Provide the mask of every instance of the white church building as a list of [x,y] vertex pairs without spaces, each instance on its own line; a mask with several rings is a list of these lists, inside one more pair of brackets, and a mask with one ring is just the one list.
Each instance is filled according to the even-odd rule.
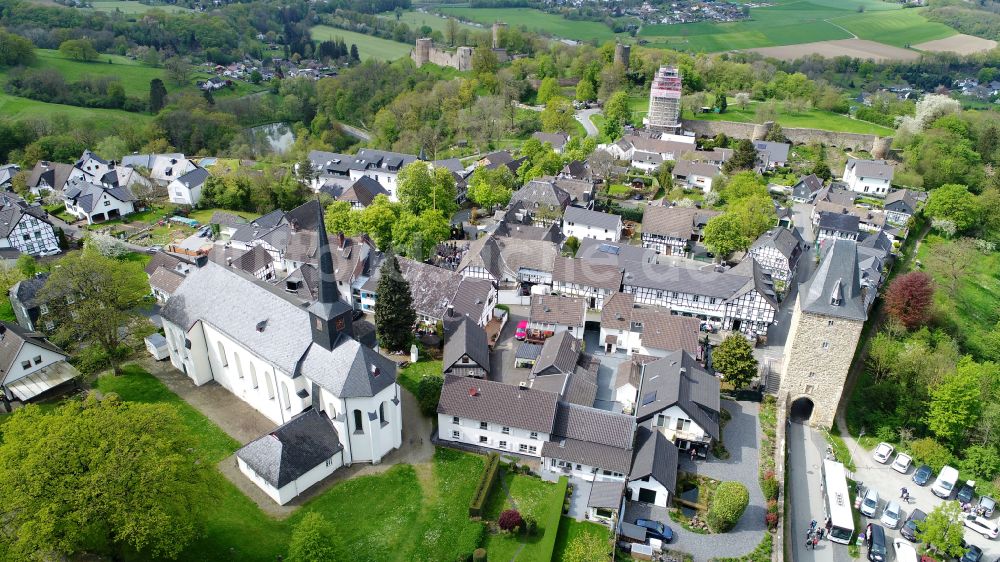
[[319,217],[320,281],[318,300],[306,308],[284,292],[263,285],[233,269],[212,263],[191,271],[161,310],[171,363],[199,386],[214,380],[279,426],[272,432],[249,443],[237,452],[238,466],[243,473],[280,505],[288,502],[342,466],[360,462],[376,464],[402,444],[402,418],[395,363],[352,338],[352,308],[339,298],[327,236]]

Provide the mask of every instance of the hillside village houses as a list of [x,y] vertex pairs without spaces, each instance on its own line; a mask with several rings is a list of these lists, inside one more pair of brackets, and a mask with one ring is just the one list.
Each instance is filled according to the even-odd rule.
[[712,217],[719,215],[720,211],[706,210],[690,207],[651,205],[646,208],[643,215],[642,226],[642,245],[655,251],[659,254],[685,256],[690,253],[692,243],[700,241],[703,228]]
[[71,384],[80,374],[68,361],[69,355],[46,339],[43,334],[25,329],[16,324],[0,321],[0,397],[6,406],[12,399],[25,403],[51,396],[59,387]]
[[623,224],[620,216],[576,207],[567,207],[563,215],[562,226],[563,233],[567,238],[572,236],[578,239],[589,238],[600,240],[617,242],[620,238]]
[[843,175],[843,180],[851,191],[880,198],[884,198],[888,193],[892,182],[894,171],[893,165],[884,160],[864,160],[849,157]]

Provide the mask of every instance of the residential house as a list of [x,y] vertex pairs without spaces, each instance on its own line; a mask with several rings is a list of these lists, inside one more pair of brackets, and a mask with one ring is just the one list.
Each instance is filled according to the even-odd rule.
[[627,356],[639,355],[650,357],[663,357],[675,351],[683,350],[696,358],[702,355],[699,340],[700,321],[696,318],[674,315],[668,309],[650,305],[636,304],[635,295],[627,293],[615,293],[606,303],[601,315],[600,340],[606,353],[611,354],[623,350]]
[[88,224],[92,224],[120,218],[130,214],[136,211],[135,198],[129,188],[125,187],[110,188],[88,182],[80,182],[71,186],[67,186],[64,192],[65,207],[68,213],[81,220],[86,220]]
[[170,201],[175,204],[193,206],[198,204],[205,183],[210,176],[207,170],[197,166],[173,180],[168,185],[168,192]]
[[350,165],[350,179],[356,181],[360,178],[365,176],[375,180],[388,192],[390,201],[398,201],[397,184],[398,173],[407,165],[417,160],[417,156],[405,154],[365,148],[358,151]]
[[667,307],[674,313],[699,318],[713,323],[719,329],[743,333],[751,336],[764,334],[771,323],[778,307],[773,282],[764,269],[754,260],[744,260],[745,266],[724,272],[687,269],[664,264],[654,264],[627,268],[623,280],[623,292],[633,294],[637,303]]
[[454,375],[481,379],[490,376],[490,349],[486,332],[474,319],[466,316],[460,316],[455,324],[446,329],[443,355],[442,370],[445,375]]
[[600,409],[562,402],[557,403],[555,419],[549,440],[543,443],[541,465],[543,474],[548,473],[556,477],[565,476],[591,482],[614,481],[623,481],[631,469],[635,418],[631,416]]
[[829,238],[836,238],[857,241],[859,233],[859,217],[853,214],[828,212],[823,211],[818,214],[819,219],[817,224],[818,228],[816,239],[817,244]]
[[72,165],[54,162],[44,161],[38,161],[29,174],[27,180],[27,186],[32,193],[37,196],[46,191],[62,191],[68,179],[74,168]]
[[7,249],[13,249],[20,253],[35,256],[49,256],[60,253],[59,241],[54,228],[49,221],[47,212],[39,205],[29,205],[19,197],[5,197],[0,208],[0,250]]
[[24,403],[50,396],[57,388],[78,378],[80,373],[68,362],[69,355],[47,340],[43,334],[26,330],[16,324],[0,320],[0,388],[4,404],[8,405],[12,399]]
[[814,174],[810,174],[799,179],[797,183],[792,186],[791,195],[791,199],[797,203],[806,203],[811,201],[816,192],[823,188],[823,181]]
[[[355,340],[351,307],[340,298],[334,281],[333,260],[328,251],[320,255],[319,298],[307,307],[280,290],[243,273],[211,262],[190,272],[161,310],[171,363],[198,386],[213,380],[281,427],[237,451],[238,469],[278,504],[284,504],[343,465],[365,462],[377,463],[402,444],[402,411],[395,363]],[[317,210],[321,248],[329,248],[321,215]]]
[[678,160],[675,165],[672,171],[672,176],[675,182],[680,184],[689,189],[699,189],[706,193],[710,192],[712,189],[714,178],[721,174],[721,166],[711,163],[686,160]]
[[148,169],[150,179],[162,186],[166,186],[173,181],[198,167],[195,163],[180,153],[166,153],[164,154],[137,154],[127,155],[123,157],[120,165],[138,169]]
[[578,241],[588,237],[599,240],[616,242],[620,240],[622,228],[621,216],[577,207],[567,207],[563,215],[562,222],[563,234],[567,237],[575,237]]
[[758,168],[761,170],[772,170],[783,166],[787,163],[790,144],[786,143],[757,140],[753,144],[758,156]]
[[567,331],[562,331],[546,339],[531,368],[528,385],[533,389],[556,393],[563,401],[588,407],[594,406],[597,395],[597,378],[600,362],[591,355],[583,353],[582,342]]
[[611,295],[620,291],[623,273],[621,269],[615,265],[595,263],[595,262],[564,257],[555,257],[552,275],[552,288],[553,292],[585,299],[588,308],[600,310]]
[[158,302],[163,303],[174,293],[194,264],[178,255],[163,251],[155,253],[144,268],[146,274],[149,281],[152,293]]
[[375,198],[379,195],[391,196],[390,194],[378,181],[367,176],[362,176],[341,193],[337,199],[343,201],[348,201],[353,209],[363,209],[371,205]]
[[559,255],[558,244],[542,240],[508,238],[492,235],[488,235],[470,243],[456,270],[464,276],[491,280],[502,288],[510,288],[518,284],[527,285],[540,284],[551,285],[555,258]]
[[560,175],[553,178],[548,176],[538,179],[546,181],[550,181],[558,188],[570,195],[570,205],[589,209],[593,207],[593,203],[595,187],[593,180],[577,179]]
[[12,183],[13,179],[20,171],[20,166],[16,164],[6,164],[4,165],[0,165],[0,190],[12,190]]
[[570,201],[570,197],[568,193],[555,185],[554,181],[536,179],[529,182],[513,194],[508,207],[518,213],[525,213],[530,216],[533,224],[545,225],[559,222]]
[[690,252],[691,244],[700,240],[702,230],[709,220],[721,212],[716,211],[674,206],[670,207],[650,205],[646,207],[643,217],[642,226],[642,246],[654,250],[659,254],[685,256]]
[[560,173],[560,177],[566,177],[574,179],[581,180],[593,183],[602,178],[598,178],[596,173],[591,167],[588,161],[574,160],[566,164]]
[[849,157],[843,175],[843,180],[852,191],[880,198],[885,197],[889,191],[894,172],[893,165],[884,160],[864,160]]
[[219,235],[222,240],[229,240],[232,236],[241,226],[245,225],[249,222],[237,214],[224,211],[215,211],[209,221],[209,224],[219,226]]
[[[405,258],[399,257],[398,261],[401,273],[409,284],[413,305],[419,323],[432,327],[451,314],[470,318],[476,325],[484,327],[491,321],[498,298],[497,291],[493,284],[487,280],[463,276],[458,273],[442,268]],[[367,312],[374,312],[380,274],[380,270],[376,270],[361,288],[361,309]]]
[[762,268],[770,274],[772,278],[786,284],[794,279],[796,267],[800,257],[807,246],[795,228],[775,228],[762,234],[750,247],[748,254],[760,264]]
[[565,146],[569,142],[570,138],[568,134],[560,132],[554,133],[535,132],[530,137],[536,139],[543,144],[548,143],[556,154],[561,154]]
[[47,306],[38,301],[38,296],[48,279],[50,272],[38,272],[32,277],[19,281],[13,285],[9,291],[9,298],[17,323],[25,330],[29,332],[52,332],[55,327],[52,318],[48,316],[49,310]]
[[527,456],[541,457],[543,444],[550,439],[557,410],[559,396],[554,393],[485,380],[474,380],[453,375],[445,375],[437,410],[438,416],[438,436],[441,441],[453,442]]
[[627,264],[647,264],[656,262],[656,252],[650,249],[638,246],[634,246],[624,242],[609,242],[599,241],[595,239],[586,238],[581,240],[581,244],[576,254],[576,258],[596,263],[612,265],[624,270]]
[[596,481],[590,487],[590,491],[587,502],[586,520],[598,522],[612,527],[618,520],[620,510],[623,505],[624,481],[609,480],[607,481]]
[[533,294],[531,298],[529,321],[529,328],[555,333],[565,331],[574,336],[582,337],[584,329],[586,315],[587,301],[582,298]]
[[662,433],[640,424],[637,428],[635,437],[634,456],[628,478],[628,498],[632,501],[642,502],[662,507],[668,507],[675,493],[678,462],[678,448]]
[[677,160],[697,150],[695,144],[678,140],[662,140],[658,138],[650,138],[631,134],[623,136],[619,141],[609,145],[602,145],[598,147],[608,152],[617,160],[629,161],[633,167],[650,171],[655,170],[662,162]]
[[694,449],[703,458],[712,442],[720,438],[720,379],[706,372],[691,355],[683,351],[678,351],[643,365],[640,386],[636,402],[636,419],[640,425],[649,424],[651,429],[660,432],[681,450]]
[[857,194],[849,189],[846,188],[846,184],[835,182],[827,186],[823,187],[815,193],[811,202],[815,205],[826,203],[848,207],[854,206],[857,198]]
[[890,192],[886,195],[884,203],[884,210],[886,214],[886,220],[892,224],[902,226],[907,225],[910,219],[918,210],[920,203],[916,192],[908,189],[897,189]]

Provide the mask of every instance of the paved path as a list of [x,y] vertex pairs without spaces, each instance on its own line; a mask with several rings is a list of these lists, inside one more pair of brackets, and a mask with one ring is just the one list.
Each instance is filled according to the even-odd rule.
[[349,135],[366,142],[370,141],[371,137],[370,133],[360,128],[345,124],[341,122],[339,124],[343,131]]
[[821,464],[827,444],[822,434],[809,426],[797,423],[791,423],[788,428],[787,438],[789,459],[786,480],[788,487],[789,515],[791,528],[792,559],[797,561],[846,562],[851,559],[847,551],[847,546],[824,540],[819,543],[817,550],[805,549],[805,537],[811,520],[822,522],[825,518],[825,509],[821,491]]
[[599,131],[590,118],[592,115],[602,113],[599,108],[582,109],[575,112],[574,117],[585,129],[588,137],[596,137],[599,135]]

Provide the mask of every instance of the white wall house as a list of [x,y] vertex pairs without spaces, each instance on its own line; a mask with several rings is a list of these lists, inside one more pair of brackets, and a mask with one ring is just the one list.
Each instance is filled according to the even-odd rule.
[[136,211],[135,198],[129,189],[124,187],[110,188],[87,182],[82,182],[71,185],[67,184],[64,190],[64,199],[67,212],[80,220],[86,220],[88,224],[121,218]]
[[171,202],[177,204],[194,206],[199,202],[204,184],[211,175],[203,168],[197,167],[179,177],[171,181],[168,185],[168,194]]
[[620,216],[571,206],[566,208],[562,220],[563,233],[565,237],[574,237],[580,240],[584,238],[590,238],[598,240],[616,242],[620,240],[622,228],[622,221]]
[[642,502],[662,507],[668,506],[675,491],[677,474],[678,454],[677,447],[661,433],[640,425],[637,430],[635,447],[636,451],[627,486],[627,496],[631,501]]
[[43,218],[44,212],[40,207],[29,207],[18,204],[9,204],[0,209],[0,248],[13,248],[22,253],[37,256],[45,256],[57,254],[60,250],[55,232],[51,224]]
[[50,390],[79,376],[77,370],[67,362],[68,355],[38,333],[26,331],[16,324],[0,321],[0,387],[6,399],[27,402]]
[[843,176],[843,180],[853,192],[859,193],[877,197],[885,197],[889,192],[894,172],[894,167],[884,160],[864,160],[849,158]]
[[648,305],[636,305],[634,293],[616,293],[606,303],[601,315],[600,342],[606,353],[615,353],[623,350],[628,356],[637,355],[652,357],[662,357],[674,351],[683,350],[696,357],[700,356],[699,337],[700,319],[671,314],[669,309]]
[[698,189],[706,193],[710,192],[712,189],[714,178],[721,174],[721,167],[707,162],[702,162],[683,160],[679,160],[672,171],[672,175],[675,182],[680,184],[689,189]]
[[586,314],[587,302],[584,298],[534,294],[531,298],[531,305],[529,319],[529,328],[556,333],[565,331],[582,339]]

